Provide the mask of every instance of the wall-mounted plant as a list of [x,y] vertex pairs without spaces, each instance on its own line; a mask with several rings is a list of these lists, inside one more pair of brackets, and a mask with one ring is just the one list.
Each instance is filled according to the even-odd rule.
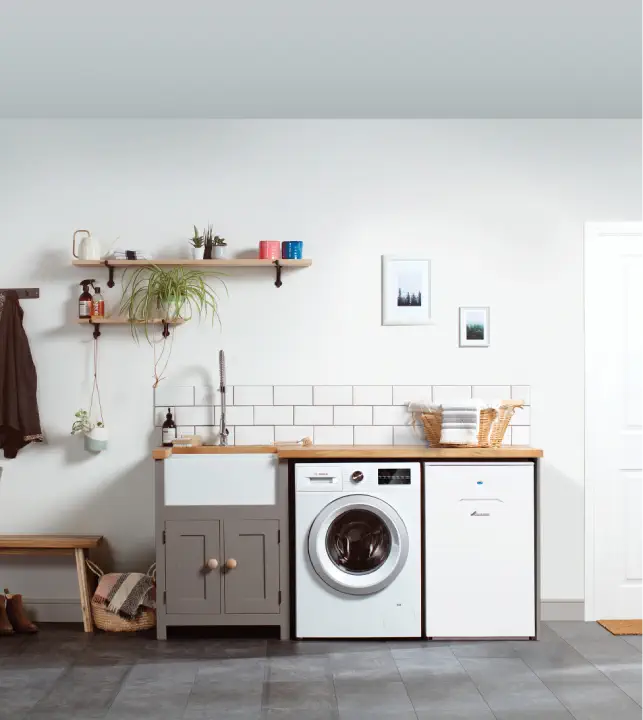
[[192,258],[196,260],[199,259],[203,259],[205,247],[204,237],[200,234],[195,224],[194,227],[194,233],[193,237],[189,241],[191,246],[192,254]]
[[76,419],[72,426],[71,435],[83,434],[84,438],[85,450],[97,453],[107,448],[108,438],[108,432],[101,420],[93,424],[90,418],[90,414],[87,410],[80,409],[75,414]]
[[[178,320],[189,320],[197,317],[201,319],[210,316],[213,324],[218,317],[218,298],[207,278],[212,277],[222,284],[225,290],[225,282],[216,274],[181,266],[166,269],[153,265],[136,268],[124,285],[120,313],[132,321],[131,330],[137,340],[141,329],[149,343],[155,347],[150,337],[149,328],[152,321],[161,319],[171,322]],[[166,369],[171,353],[171,345],[161,372],[157,372],[164,358],[165,342],[160,356],[157,360],[155,351],[155,387],[160,382],[162,373]]]

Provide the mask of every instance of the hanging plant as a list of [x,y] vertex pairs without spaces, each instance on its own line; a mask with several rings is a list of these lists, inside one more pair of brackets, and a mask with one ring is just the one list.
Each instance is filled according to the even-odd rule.
[[173,335],[167,350],[166,340],[163,336],[161,353],[157,358],[156,343],[152,341],[148,327],[161,319],[168,322],[210,317],[213,325],[215,318],[219,320],[217,295],[208,281],[209,275],[221,283],[225,290],[225,284],[218,274],[179,266],[167,269],[163,269],[155,265],[136,268],[124,286],[120,312],[131,321],[131,331],[137,341],[142,330],[147,340],[154,348],[154,387],[157,387],[168,364],[171,355]]
[[[99,453],[107,449],[109,436],[104,421],[98,381],[98,341],[95,337],[94,342],[94,362],[93,383],[89,411],[82,409],[78,410],[75,414],[76,421],[72,424],[71,435],[82,434],[84,437],[85,450],[94,453]],[[95,423],[92,420],[92,411],[95,394],[97,398],[100,420]]]

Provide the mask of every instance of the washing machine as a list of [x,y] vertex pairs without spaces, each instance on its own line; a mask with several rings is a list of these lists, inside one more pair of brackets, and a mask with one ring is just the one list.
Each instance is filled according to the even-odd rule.
[[295,464],[295,527],[293,540],[295,557],[295,619],[294,636],[300,638],[355,638],[420,637],[422,630],[421,513],[421,469],[419,463],[370,463]]

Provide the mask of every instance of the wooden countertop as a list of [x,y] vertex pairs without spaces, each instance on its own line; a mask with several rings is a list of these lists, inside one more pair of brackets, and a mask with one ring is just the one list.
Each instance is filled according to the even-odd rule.
[[175,455],[216,454],[255,454],[268,453],[277,454],[280,459],[401,459],[499,459],[527,459],[543,457],[543,450],[526,446],[509,446],[498,448],[432,448],[420,446],[326,445],[299,446],[284,444],[261,446],[211,446],[168,448],[156,448],[152,455],[155,460],[163,460]]

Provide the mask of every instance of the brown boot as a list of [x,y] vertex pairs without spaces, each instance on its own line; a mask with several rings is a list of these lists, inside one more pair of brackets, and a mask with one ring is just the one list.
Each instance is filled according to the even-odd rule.
[[0,635],[10,635],[14,633],[13,627],[12,626],[7,615],[6,606],[6,600],[4,595],[0,595]]
[[37,626],[29,620],[23,605],[22,599],[22,595],[16,594],[9,594],[9,590],[5,588],[6,605],[7,615],[14,630],[19,633],[34,633],[38,632]]

